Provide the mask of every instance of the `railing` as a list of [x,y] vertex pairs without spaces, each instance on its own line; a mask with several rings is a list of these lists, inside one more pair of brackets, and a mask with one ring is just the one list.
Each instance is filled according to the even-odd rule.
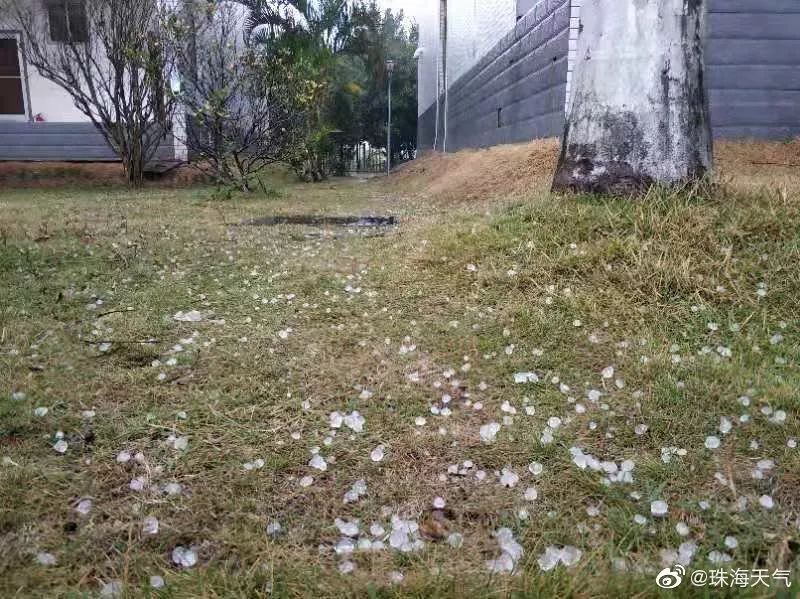
[[[380,174],[386,172],[386,149],[374,147],[366,142],[358,144],[339,144],[325,161],[333,174],[342,176],[362,174]],[[392,168],[414,158],[417,151],[404,145],[399,148],[393,148]]]

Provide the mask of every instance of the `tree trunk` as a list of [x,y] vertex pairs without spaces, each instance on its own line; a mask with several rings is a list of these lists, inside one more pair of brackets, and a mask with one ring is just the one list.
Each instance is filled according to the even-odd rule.
[[127,157],[123,154],[122,158],[128,180],[128,184],[134,188],[138,188],[142,187],[144,180],[144,152],[142,134],[137,132],[129,139]]
[[571,97],[561,154],[553,185],[554,191],[571,191],[628,195],[642,192],[654,183],[673,184],[701,178],[712,167],[712,146],[707,96],[704,79],[704,56],[707,8],[705,0],[584,0],[581,9],[581,20]]

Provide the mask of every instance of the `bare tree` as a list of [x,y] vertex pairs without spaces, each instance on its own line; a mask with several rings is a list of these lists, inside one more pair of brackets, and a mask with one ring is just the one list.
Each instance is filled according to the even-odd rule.
[[24,50],[28,61],[44,77],[59,85],[69,93],[78,109],[94,123],[121,160],[129,183],[135,187],[142,183],[145,165],[154,157],[158,147],[171,128],[174,103],[169,87],[172,73],[172,62],[166,43],[164,21],[167,11],[161,0],[46,0],[42,3],[25,0],[11,0],[11,10],[25,36]]
[[654,183],[671,184],[701,178],[712,167],[712,148],[707,95],[704,83],[704,57],[707,7],[705,0],[583,0],[576,63],[561,156],[554,180],[554,189],[623,194],[636,193]]
[[267,165],[287,160],[294,145],[298,143],[305,112],[303,101],[305,85],[309,84],[293,67],[291,54],[286,50],[271,51],[263,45],[250,45],[246,24],[247,10],[233,3],[187,0],[182,7],[182,14],[174,24],[175,54],[181,67],[181,89],[179,98],[190,122],[186,144],[193,157],[193,165],[211,175],[217,182],[250,192],[256,174]]

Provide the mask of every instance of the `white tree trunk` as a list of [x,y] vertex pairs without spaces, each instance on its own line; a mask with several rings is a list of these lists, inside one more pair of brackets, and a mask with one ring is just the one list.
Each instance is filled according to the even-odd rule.
[[676,183],[702,177],[712,167],[712,146],[707,96],[704,79],[704,55],[707,9],[705,0],[583,0],[576,61],[562,151],[553,186],[556,191],[568,190],[598,193],[625,194],[640,192],[654,183]]

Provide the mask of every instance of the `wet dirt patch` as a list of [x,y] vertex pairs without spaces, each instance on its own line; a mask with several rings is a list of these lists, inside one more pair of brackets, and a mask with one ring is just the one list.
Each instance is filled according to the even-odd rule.
[[310,215],[290,215],[288,216],[271,216],[254,219],[244,222],[243,225],[262,226],[291,225],[302,225],[319,227],[328,226],[371,228],[390,227],[400,223],[395,216],[332,216]]

